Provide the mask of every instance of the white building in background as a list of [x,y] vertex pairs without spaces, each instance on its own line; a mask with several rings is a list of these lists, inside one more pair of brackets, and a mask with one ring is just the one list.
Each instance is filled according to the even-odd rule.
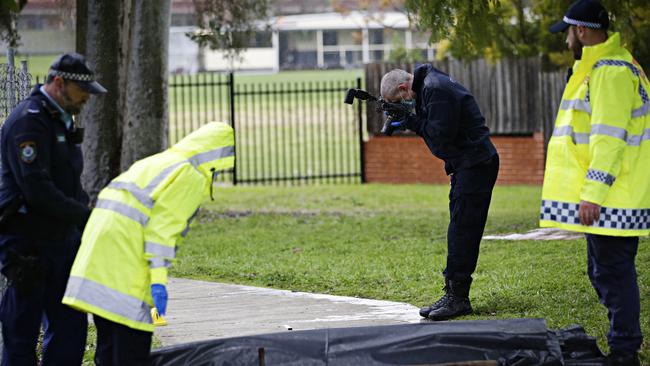
[[[360,68],[364,63],[387,60],[392,50],[399,48],[418,50],[427,61],[433,59],[435,49],[428,45],[428,35],[412,32],[406,14],[399,12],[367,12],[353,11],[346,13],[333,12],[278,16],[269,20],[268,30],[262,26],[239,59],[231,63],[222,52],[201,48],[185,34],[196,30],[196,11],[192,0],[172,0],[168,70],[175,73],[193,73],[201,71],[248,70],[274,71],[292,69]],[[18,17],[18,26],[22,44],[18,49],[19,55],[53,55],[73,51],[75,47],[74,18],[69,15],[70,11],[63,9],[58,0],[30,0]],[[331,7],[329,1],[319,0],[284,0],[281,7],[285,10],[303,10],[307,8],[320,11]],[[0,48],[4,49],[7,45],[0,43]]]
[[[241,59],[230,64],[221,51],[207,50],[199,52],[198,47],[194,45],[194,53],[188,50],[186,60],[179,60],[174,42],[180,43],[178,49],[186,50],[186,41],[174,36],[175,32],[184,34],[188,28],[177,31],[173,28],[170,40],[170,70],[183,70],[187,72],[203,69],[207,71],[226,70],[231,68],[235,70],[263,70],[349,68],[361,67],[365,63],[387,60],[392,50],[401,47],[408,50],[420,50],[423,59],[432,60],[436,49],[428,44],[428,36],[411,31],[408,19],[404,13],[396,12],[369,13],[355,11],[347,14],[331,13],[306,14],[274,17],[270,22],[269,32],[261,30],[252,41],[248,49],[241,53]],[[184,66],[175,62],[187,63],[190,55],[196,54],[199,59],[196,66]]]

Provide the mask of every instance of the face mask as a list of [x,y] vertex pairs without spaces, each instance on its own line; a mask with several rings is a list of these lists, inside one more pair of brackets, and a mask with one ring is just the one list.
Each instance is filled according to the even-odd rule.
[[405,106],[412,110],[415,108],[416,102],[415,100],[405,100],[403,99],[400,103]]
[[415,99],[404,99],[402,96],[400,103],[401,104],[408,108],[412,111],[415,109],[416,102]]

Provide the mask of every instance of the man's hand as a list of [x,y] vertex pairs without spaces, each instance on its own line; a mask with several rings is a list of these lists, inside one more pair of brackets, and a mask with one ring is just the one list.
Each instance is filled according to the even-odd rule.
[[165,286],[161,284],[151,284],[151,292],[154,304],[160,316],[165,315],[168,295]]
[[590,226],[599,220],[600,212],[600,205],[585,201],[581,201],[579,208],[579,219],[581,224],[586,226]]

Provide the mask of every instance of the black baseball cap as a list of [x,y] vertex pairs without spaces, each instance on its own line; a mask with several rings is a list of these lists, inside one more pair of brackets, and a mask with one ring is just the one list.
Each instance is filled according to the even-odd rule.
[[599,1],[595,0],[578,0],[571,5],[561,21],[551,26],[549,29],[551,33],[564,32],[570,25],[579,26],[583,26],[588,28],[608,30],[609,24],[609,19],[607,11]]
[[82,89],[92,94],[100,94],[108,92],[104,87],[95,80],[94,73],[88,66],[86,62],[85,57],[77,53],[67,53],[58,57],[51,65],[49,71],[49,75],[54,76],[59,76],[66,80],[73,81]]

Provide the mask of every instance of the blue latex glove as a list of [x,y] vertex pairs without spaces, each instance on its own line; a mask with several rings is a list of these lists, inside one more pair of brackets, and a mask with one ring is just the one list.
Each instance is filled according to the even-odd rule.
[[151,284],[151,294],[153,299],[154,305],[157,310],[159,315],[165,315],[168,296],[167,291],[165,286],[161,284]]

